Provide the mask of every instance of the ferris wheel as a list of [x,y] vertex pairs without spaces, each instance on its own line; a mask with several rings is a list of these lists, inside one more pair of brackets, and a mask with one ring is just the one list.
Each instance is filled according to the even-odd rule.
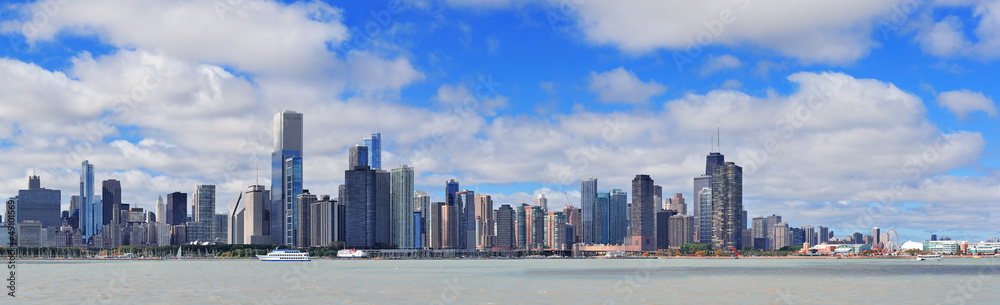
[[893,254],[897,253],[900,249],[899,239],[898,234],[894,229],[890,229],[886,231],[882,247],[883,252],[887,254]]

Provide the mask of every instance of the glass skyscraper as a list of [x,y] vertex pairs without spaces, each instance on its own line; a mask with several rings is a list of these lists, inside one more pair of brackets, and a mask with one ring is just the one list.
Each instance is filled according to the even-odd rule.
[[628,207],[628,197],[627,193],[619,189],[612,189],[610,193],[608,244],[614,244],[612,245],[622,244],[625,238],[628,234],[627,215],[629,214]]
[[377,132],[368,137],[363,139],[364,146],[368,147],[367,164],[373,169],[381,169],[381,134]]
[[746,226],[743,222],[742,187],[742,168],[731,162],[727,162],[723,165],[715,168],[712,177],[712,213],[713,219],[712,242],[714,249],[742,248],[742,233]]
[[595,229],[594,224],[595,218],[594,205],[597,193],[597,178],[591,177],[581,179],[581,212],[582,218],[581,222],[583,227],[582,232],[582,243],[587,244],[593,244],[594,242]]
[[216,233],[214,231],[215,226],[214,222],[215,214],[215,193],[216,189],[215,185],[197,185],[194,195],[194,202],[195,206],[192,212],[193,216],[192,221],[196,223],[198,227],[195,239],[203,241],[214,241]]
[[303,193],[302,182],[302,158],[298,156],[291,156],[285,159],[284,172],[284,183],[283,185],[285,194],[284,198],[285,218],[285,222],[284,239],[285,245],[293,246],[298,245],[296,238],[298,236],[299,216],[299,206],[296,200]]
[[[271,168],[272,172],[271,178],[270,229],[271,241],[275,244],[291,245],[294,236],[296,223],[294,207],[294,201],[301,192],[302,187],[301,183],[302,179],[301,162],[303,150],[303,114],[288,110],[284,110],[274,115],[274,149],[272,156]],[[294,172],[289,173],[289,169]],[[289,160],[291,164],[287,164]]]
[[594,202],[594,222],[593,244],[609,244],[609,231],[611,230],[610,207],[610,194],[605,192],[598,193]]
[[411,249],[416,247],[414,244],[414,226],[412,222],[414,218],[413,214],[414,210],[413,200],[414,198],[414,172],[413,168],[406,165],[400,165],[391,171],[390,195],[391,205],[391,220],[390,234],[396,247],[402,249]]
[[638,174],[632,181],[632,203],[630,225],[630,235],[633,236],[633,246],[637,242],[643,251],[651,250],[655,250],[655,245],[654,240],[655,236],[654,215],[653,188],[653,181],[649,175]]
[[102,226],[103,218],[103,207],[98,205],[101,202],[94,197],[94,166],[87,161],[83,161],[82,165],[80,183],[80,196],[83,209],[81,223],[83,238],[85,242],[89,242],[92,236],[99,234]]

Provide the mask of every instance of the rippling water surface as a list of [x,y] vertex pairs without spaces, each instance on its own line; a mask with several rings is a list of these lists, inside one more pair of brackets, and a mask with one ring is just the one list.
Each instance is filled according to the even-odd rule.
[[705,303],[780,304],[854,303],[955,304],[995,304],[1000,302],[1000,259],[948,259],[938,262],[918,262],[907,259],[747,259],[738,260],[706,259],[613,260],[593,259],[476,260],[315,260],[311,262],[263,262],[252,260],[79,261],[18,261],[17,303],[76,304],[93,303],[101,304],[150,303],[173,304],[241,304],[416,303],[457,304],[480,303],[520,304],[524,303],[599,304]]

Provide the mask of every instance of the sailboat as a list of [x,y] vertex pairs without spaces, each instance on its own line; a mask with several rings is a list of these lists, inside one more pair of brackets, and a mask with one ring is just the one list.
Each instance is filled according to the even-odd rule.
[[184,257],[182,255],[182,247],[183,246],[179,247],[177,255],[176,254],[176,259],[184,259]]

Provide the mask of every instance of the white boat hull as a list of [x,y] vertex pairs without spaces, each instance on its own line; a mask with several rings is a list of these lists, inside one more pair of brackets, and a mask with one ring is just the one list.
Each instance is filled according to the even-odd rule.
[[262,261],[310,261],[312,260],[308,257],[270,257],[266,255],[256,255],[256,257],[260,259]]

